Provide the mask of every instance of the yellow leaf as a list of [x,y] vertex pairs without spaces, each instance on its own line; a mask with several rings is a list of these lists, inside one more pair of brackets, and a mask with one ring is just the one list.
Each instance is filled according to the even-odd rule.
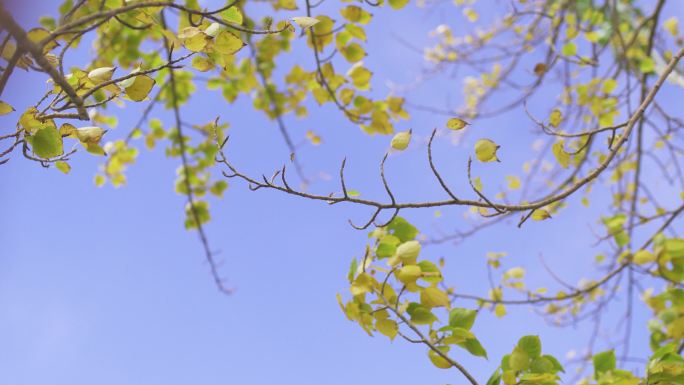
[[[428,351],[428,355],[431,362],[438,368],[443,369],[448,369],[453,365],[447,360],[431,349]],[[449,352],[449,347],[445,346],[441,346],[437,348],[445,354]]]
[[232,33],[228,31],[221,31],[215,39],[214,46],[214,50],[220,53],[224,54],[231,55],[237,52],[245,46],[245,44],[239,37]]
[[439,307],[449,307],[450,301],[448,295],[443,291],[436,287],[427,287],[421,291],[420,298],[421,304],[428,308]]
[[392,139],[391,142],[391,147],[397,150],[401,151],[405,150],[408,146],[411,138],[411,131],[398,132]]
[[212,60],[206,57],[200,56],[195,56],[192,61],[192,67],[196,69],[201,72],[206,72],[214,68],[215,64]]
[[312,144],[316,146],[321,144],[322,141],[320,136],[314,133],[313,131],[309,130],[306,132],[306,136]]
[[139,75],[127,80],[133,80],[124,87],[127,95],[131,100],[136,101],[141,101],[145,99],[152,89],[155,84],[155,80],[150,77],[146,75]]
[[403,262],[413,261],[417,258],[419,254],[421,249],[421,244],[417,241],[413,240],[409,241],[403,243],[397,247],[396,252],[397,257]]
[[555,143],[552,147],[552,151],[556,159],[560,165],[564,168],[568,168],[570,161],[570,155],[565,151],[564,147],[564,143],[562,140]]
[[0,116],[8,114],[15,111],[15,109],[10,105],[2,101],[0,101]]
[[185,27],[180,33],[178,37],[182,40],[184,46],[189,50],[195,52],[199,52],[203,50],[206,46],[210,37],[196,27]]
[[506,309],[504,305],[500,304],[496,304],[494,308],[494,312],[497,317],[500,318],[506,315]]
[[447,121],[447,128],[451,129],[452,130],[460,130],[464,128],[465,128],[465,126],[469,124],[469,123],[462,119],[458,118],[452,118]]
[[561,111],[557,108],[556,108],[554,109],[553,109],[549,117],[549,121],[551,126],[555,127],[559,126],[562,120],[562,115]]
[[395,9],[396,10],[400,9],[406,6],[407,3],[408,5],[409,0],[389,0],[388,2],[391,8]]
[[511,175],[506,177],[508,181],[508,185],[509,189],[514,190],[518,189],[521,187],[521,183],[520,179],[516,176]]
[[476,142],[475,147],[476,156],[479,161],[484,162],[497,162],[501,161],[497,158],[497,150],[501,147],[494,142],[488,139],[481,139]]
[[375,326],[378,331],[392,340],[395,338],[398,333],[398,326],[396,322],[390,319],[382,319],[377,321]]
[[545,220],[552,217],[551,216],[546,210],[542,209],[535,209],[532,213],[531,218],[536,221],[540,221]]
[[663,26],[672,36],[676,37],[679,35],[678,26],[678,20],[677,18],[673,16],[663,22]]
[[422,272],[421,268],[417,265],[408,265],[403,267],[397,271],[397,279],[405,284],[409,284],[415,282],[421,276]]
[[55,165],[57,169],[65,174],[68,174],[71,169],[71,166],[67,163],[63,161],[59,161],[55,163]]
[[633,262],[639,265],[641,265],[653,262],[656,260],[656,256],[647,250],[639,250],[634,254],[633,258]]

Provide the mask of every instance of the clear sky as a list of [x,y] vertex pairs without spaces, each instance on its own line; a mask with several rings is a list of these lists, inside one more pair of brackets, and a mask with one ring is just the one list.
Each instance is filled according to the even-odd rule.
[[[75,156],[69,176],[40,166],[16,154],[0,171],[0,384],[17,385],[52,384],[144,385],[223,384],[464,384],[457,371],[435,369],[422,346],[378,336],[372,339],[341,313],[334,295],[339,292],[347,296],[346,274],[351,258],[362,256],[368,232],[354,230],[346,223],[349,217],[359,222],[370,214],[362,208],[346,206],[333,207],[267,191],[250,192],[244,184],[232,180],[223,200],[211,199],[213,221],[206,227],[212,247],[221,251],[222,272],[236,292],[231,296],[221,295],[214,287],[196,234],[183,229],[184,197],[172,192],[178,160],[166,158],[161,150],[149,151],[139,142],[142,153],[128,173],[128,186],[96,188],[92,182],[100,160],[82,152]],[[424,248],[425,255],[447,258],[446,279],[462,292],[481,293],[487,288],[484,258],[487,251],[507,251],[506,267],[525,266],[531,275],[530,286],[553,284],[539,264],[539,255],[572,283],[591,272],[593,258],[601,249],[591,249],[605,192],[598,186],[589,209],[578,204],[579,198],[570,199],[571,208],[552,220],[516,228],[514,221],[483,232],[456,247],[447,245]],[[307,174],[317,179],[310,188],[321,193],[337,190],[336,179],[328,180],[323,175],[335,175],[345,155],[350,186],[368,196],[383,197],[377,167],[389,145],[390,137],[369,137],[341,117],[337,109],[312,107],[310,119],[298,120],[288,115],[285,122],[296,141],[303,140],[306,130],[313,129],[323,137],[323,146],[303,145],[297,154]],[[449,5],[426,11],[411,6],[402,12],[376,11],[370,31],[367,65],[375,72],[374,91],[383,96],[391,83],[408,84],[426,67],[422,57],[399,43],[397,36],[421,46],[427,44],[429,30],[440,23],[448,23],[461,33],[468,29],[459,11]],[[235,163],[253,174],[270,174],[290,157],[274,123],[251,109],[251,100],[243,96],[235,106],[228,106],[219,93],[203,91],[182,111],[187,120],[205,123],[219,115],[231,125],[232,143],[227,151]],[[436,160],[455,190],[466,193],[465,161],[475,140],[485,135],[505,145],[500,154],[504,162],[496,167],[485,165],[474,169],[493,190],[505,183],[504,175],[521,172],[522,162],[530,157],[532,125],[519,110],[504,117],[478,120],[473,126],[474,133],[454,142],[444,133],[435,146]],[[503,321],[484,311],[473,329],[489,352],[490,360],[472,358],[464,351],[454,353],[484,382],[521,335],[540,334],[545,351],[562,358],[571,350],[581,351],[589,331],[586,325],[560,330],[547,324],[529,308],[511,308]],[[389,157],[387,175],[401,200],[443,197],[426,165],[425,140],[434,127],[443,127],[445,117],[412,110],[413,119],[399,128],[413,128],[416,139],[407,152]],[[407,95],[413,102],[444,107],[460,104],[461,74],[429,80]],[[402,214],[429,236],[469,227],[461,209],[448,209],[437,219],[432,211],[408,211]],[[8,84],[9,101],[21,111],[42,95],[44,77],[20,71]],[[39,15],[54,13],[58,1],[6,1],[26,28],[35,26]],[[119,125],[106,135],[111,139],[123,137],[138,118],[140,105],[118,111]],[[643,357],[648,354],[643,308],[634,323],[632,356]],[[312,68],[313,62],[302,38],[285,61]],[[0,118],[1,132],[11,131],[15,115]],[[481,14],[487,17],[487,7],[504,7],[507,2],[485,1]],[[157,108],[153,116],[171,125],[170,114]],[[609,311],[619,317],[625,306],[620,301]],[[608,322],[601,333],[609,334],[616,324]],[[554,93],[539,96],[554,99]]]

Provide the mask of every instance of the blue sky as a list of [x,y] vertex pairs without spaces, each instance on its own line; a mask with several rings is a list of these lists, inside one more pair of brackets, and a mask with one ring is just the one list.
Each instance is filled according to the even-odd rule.
[[[341,314],[334,294],[347,292],[346,273],[351,259],[362,255],[368,232],[352,230],[346,219],[363,220],[369,214],[366,209],[348,206],[331,207],[268,191],[250,192],[245,185],[233,180],[223,199],[211,201],[213,219],[206,229],[213,248],[221,251],[222,271],[236,291],[231,297],[220,294],[213,285],[196,234],[183,229],[184,198],[172,192],[178,160],[166,158],[161,150],[147,151],[140,142],[141,155],[128,172],[128,184],[123,188],[96,188],[92,181],[100,160],[81,152],[75,156],[69,176],[40,166],[17,155],[0,169],[0,205],[3,213],[0,230],[0,383],[16,385],[49,384],[149,385],[214,384],[463,384],[457,372],[433,368],[423,347],[379,336],[372,339]],[[446,278],[460,291],[480,294],[487,287],[484,257],[487,251],[507,251],[506,267],[523,266],[529,270],[530,286],[553,284],[539,265],[539,255],[572,283],[591,272],[593,257],[602,250],[590,248],[606,191],[601,184],[588,209],[578,204],[579,198],[569,199],[571,209],[544,223],[529,222],[521,231],[511,222],[481,233],[456,247],[449,245],[424,248],[427,256],[447,258]],[[321,178],[322,173],[334,176],[344,155],[347,159],[348,184],[367,196],[383,197],[377,167],[389,145],[389,137],[367,137],[331,107],[311,107],[311,116],[303,121],[287,116],[286,125],[298,143],[309,128],[323,136],[323,146],[304,145],[297,154],[309,176],[319,176],[310,189],[324,193],[337,189],[335,178]],[[376,11],[370,31],[368,66],[375,72],[374,91],[384,96],[388,82],[408,83],[422,70],[423,58],[398,44],[393,35],[425,45],[430,28],[447,21],[460,33],[468,29],[458,10],[450,6],[423,12],[411,6],[402,12]],[[253,174],[270,173],[290,157],[274,123],[250,109],[251,100],[243,96],[235,106],[228,106],[218,93],[202,91],[182,111],[187,120],[206,123],[219,114],[230,124],[231,142],[228,152],[236,164]],[[520,110],[503,117],[478,121],[459,145],[442,136],[435,145],[435,159],[456,191],[467,193],[464,164],[476,138],[487,136],[502,144],[502,165],[482,165],[475,170],[494,191],[509,173],[521,174],[521,163],[530,156],[532,126]],[[483,382],[521,335],[540,334],[546,351],[562,359],[568,351],[581,349],[589,332],[586,325],[561,331],[546,324],[528,308],[509,308],[510,315],[502,320],[483,312],[473,329],[489,352],[490,361],[472,358],[464,351],[455,353]],[[444,127],[444,117],[412,110],[412,121],[401,123],[399,129],[414,129],[414,142],[407,152],[390,156],[386,174],[401,200],[443,197],[426,165],[425,140],[434,127]],[[413,102],[442,106],[450,99],[452,107],[460,102],[460,76],[431,80],[409,95]],[[446,210],[436,219],[433,211],[408,211],[402,214],[428,235],[469,227],[460,208]],[[10,82],[4,98],[21,111],[43,93],[44,77],[20,71]],[[7,2],[25,27],[34,26],[39,15],[54,13],[57,1]],[[642,357],[648,353],[643,309],[636,317],[631,355]],[[124,136],[137,119],[140,105],[118,111],[119,125],[107,134],[111,139]],[[301,38],[283,63],[297,62],[311,69],[312,58]],[[1,118],[3,132],[11,129],[16,115]],[[171,125],[169,112],[156,109],[153,115]],[[618,301],[607,317],[619,315],[625,304]],[[615,324],[606,324],[605,333],[611,332]],[[490,2],[486,6],[501,6],[504,2]],[[551,91],[540,98],[554,99]]]

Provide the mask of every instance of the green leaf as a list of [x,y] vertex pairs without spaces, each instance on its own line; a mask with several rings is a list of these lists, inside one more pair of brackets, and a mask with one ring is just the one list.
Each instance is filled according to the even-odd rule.
[[517,371],[524,370],[528,369],[530,364],[530,358],[526,351],[518,346],[516,346],[510,356],[508,360],[508,364],[511,370]]
[[433,263],[427,260],[423,260],[418,263],[418,266],[420,266],[421,270],[424,274],[421,278],[426,282],[435,284],[441,282],[443,278],[442,277],[440,269]]
[[[431,362],[438,368],[443,369],[449,369],[452,365],[451,363],[433,350],[431,348],[428,352],[428,356]],[[447,346],[438,346],[437,349],[441,352],[445,354],[449,352],[450,348]]]
[[565,372],[563,367],[558,360],[554,357],[550,355],[543,355],[542,357],[552,363],[555,372]]
[[354,280],[356,273],[358,265],[358,263],[356,258],[353,258],[349,268],[348,277],[349,282],[352,283]]
[[470,353],[475,356],[487,358],[487,354],[486,351],[479,341],[475,338],[471,338],[458,345],[464,348]]
[[438,320],[436,316],[428,309],[418,303],[413,302],[408,305],[407,312],[410,316],[412,322],[418,325],[428,325],[433,323]]
[[52,127],[45,127],[38,130],[30,139],[34,154],[43,159],[53,158],[63,154],[63,143],[62,138],[56,128]]
[[595,377],[597,379],[604,373],[609,371],[613,371],[616,367],[616,358],[614,350],[610,350],[605,352],[599,353],[593,356],[593,361]]
[[639,68],[641,72],[645,74],[647,73],[651,73],[655,71],[655,65],[654,60],[649,57],[645,57],[639,64]]
[[407,241],[412,240],[416,237],[418,233],[418,229],[416,228],[403,218],[398,216],[397,215],[390,223],[387,227],[389,231],[403,242]]
[[224,11],[220,13],[223,20],[230,23],[241,25],[243,22],[243,17],[242,13],[239,8],[235,6],[231,6],[231,7]]
[[471,329],[473,325],[477,315],[477,311],[463,308],[455,308],[450,311],[449,316],[449,326],[457,327],[469,330]]
[[573,42],[567,42],[562,48],[562,54],[566,56],[575,56],[577,53],[577,47],[575,43]]
[[541,342],[539,337],[530,335],[531,336],[525,336],[521,338],[518,342],[517,346],[524,351],[529,357],[533,359],[539,357],[541,354]]
[[499,385],[501,381],[502,374],[500,368],[497,368],[492,374],[488,380],[486,384],[487,385]]

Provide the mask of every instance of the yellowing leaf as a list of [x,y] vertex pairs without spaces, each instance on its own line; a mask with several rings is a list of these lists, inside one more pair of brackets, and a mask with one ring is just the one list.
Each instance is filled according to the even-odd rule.
[[391,7],[396,10],[400,9],[406,6],[407,3],[408,5],[409,0],[389,0],[388,2],[390,6]]
[[215,39],[214,46],[214,50],[220,53],[224,54],[231,55],[237,52],[245,46],[245,44],[239,37],[232,33],[228,31],[221,31]]
[[195,52],[199,52],[203,50],[206,46],[208,44],[209,36],[202,31],[195,27],[186,27],[180,32],[178,37],[182,40],[184,46],[189,50]]
[[427,308],[442,307],[450,307],[450,301],[448,296],[445,292],[440,289],[436,287],[427,287],[421,291],[420,298],[421,304]]
[[421,268],[417,265],[405,265],[401,269],[397,271],[397,279],[405,284],[410,284],[416,281],[421,276],[422,272]]
[[[29,40],[36,44],[41,44],[44,40],[50,36],[50,32],[44,28],[35,28],[27,31],[27,36]],[[58,46],[57,42],[54,40],[50,40],[52,41],[47,42],[43,48],[43,53],[46,53]]]
[[391,142],[391,147],[397,150],[401,151],[405,150],[408,146],[411,138],[411,131],[398,132],[392,139]]
[[397,323],[393,320],[389,319],[382,319],[377,321],[375,326],[378,331],[379,332],[388,337],[392,340],[395,338],[398,333],[398,327]]
[[242,13],[239,8],[235,6],[231,6],[231,7],[224,11],[220,13],[220,14],[224,21],[231,23],[237,24],[241,25],[243,22],[243,17]]
[[132,82],[128,82],[125,87],[126,94],[131,100],[136,101],[141,101],[145,99],[150,92],[154,86],[155,80],[150,77],[146,75],[139,75],[134,77],[126,80],[132,80]]
[[15,109],[10,105],[2,101],[0,101],[0,116],[8,114],[15,111]]
[[641,265],[653,262],[656,260],[656,256],[652,253],[647,250],[639,250],[634,254],[633,258],[633,262],[637,264]]
[[421,246],[419,242],[414,240],[403,243],[397,247],[396,256],[404,262],[414,261],[418,256],[421,250]]
[[560,165],[564,168],[568,168],[570,161],[570,154],[567,153],[564,148],[564,143],[562,140],[555,143],[552,147],[552,151],[556,159]]
[[94,126],[90,126],[76,129],[75,134],[79,141],[85,145],[88,144],[98,144],[102,137],[107,131],[99,127]]
[[214,68],[215,67],[215,63],[210,59],[206,57],[200,56],[195,56],[192,61],[192,67],[196,69],[201,72],[206,72]]
[[[444,369],[449,369],[452,365],[450,362],[434,351],[431,348],[428,352],[428,356],[430,360],[437,368]],[[449,352],[449,346],[439,346],[438,349],[445,354]]]
[[663,22],[663,26],[672,36],[676,37],[679,35],[678,24],[678,19],[674,16],[669,18]]
[[495,305],[494,310],[495,315],[499,318],[501,318],[506,315],[506,309],[504,305],[499,303]]
[[542,209],[535,209],[532,213],[531,218],[536,221],[540,221],[545,220],[552,217],[551,216],[546,210]]
[[497,162],[501,161],[497,158],[497,151],[501,147],[494,142],[488,139],[481,139],[476,142],[475,147],[475,151],[477,159],[482,162]]
[[549,121],[550,125],[554,127],[558,127],[562,121],[562,113],[558,108],[554,108],[556,109],[553,109],[549,117]]
[[59,161],[55,163],[55,166],[57,169],[65,174],[67,174],[70,172],[71,168],[71,166],[67,163],[63,161]]
[[340,52],[347,61],[351,63],[355,63],[360,61],[366,56],[366,52],[359,44],[355,42],[341,48]]
[[38,130],[34,135],[29,138],[34,154],[41,158],[46,159],[53,158],[63,154],[63,145],[62,138],[55,127],[45,127]]
[[640,63],[639,64],[639,70],[643,73],[650,73],[655,71],[655,64],[654,60],[649,57],[645,57],[647,58],[642,59]]
[[320,136],[318,135],[314,132],[310,130],[309,129],[306,133],[306,136],[312,144],[316,146],[321,144],[322,141]]
[[507,181],[508,179],[508,188],[512,190],[520,189],[521,183],[520,179],[516,176],[511,175],[506,177]]
[[90,71],[87,76],[91,80],[96,83],[100,83],[105,82],[110,80],[112,76],[116,69],[115,67],[101,67]]
[[466,127],[469,123],[462,119],[458,118],[452,118],[447,121],[447,128],[448,128],[452,130],[460,130]]
[[291,20],[302,28],[304,29],[309,28],[320,22],[318,19],[310,17],[305,16],[301,16],[299,17],[295,17],[291,18]]
[[567,42],[562,48],[562,54],[566,56],[575,56],[577,53],[577,47],[575,43],[573,42]]
[[352,82],[357,89],[362,90],[367,90],[371,88],[369,82],[373,73],[364,67],[362,62],[358,62],[351,67],[347,74],[352,80]]

